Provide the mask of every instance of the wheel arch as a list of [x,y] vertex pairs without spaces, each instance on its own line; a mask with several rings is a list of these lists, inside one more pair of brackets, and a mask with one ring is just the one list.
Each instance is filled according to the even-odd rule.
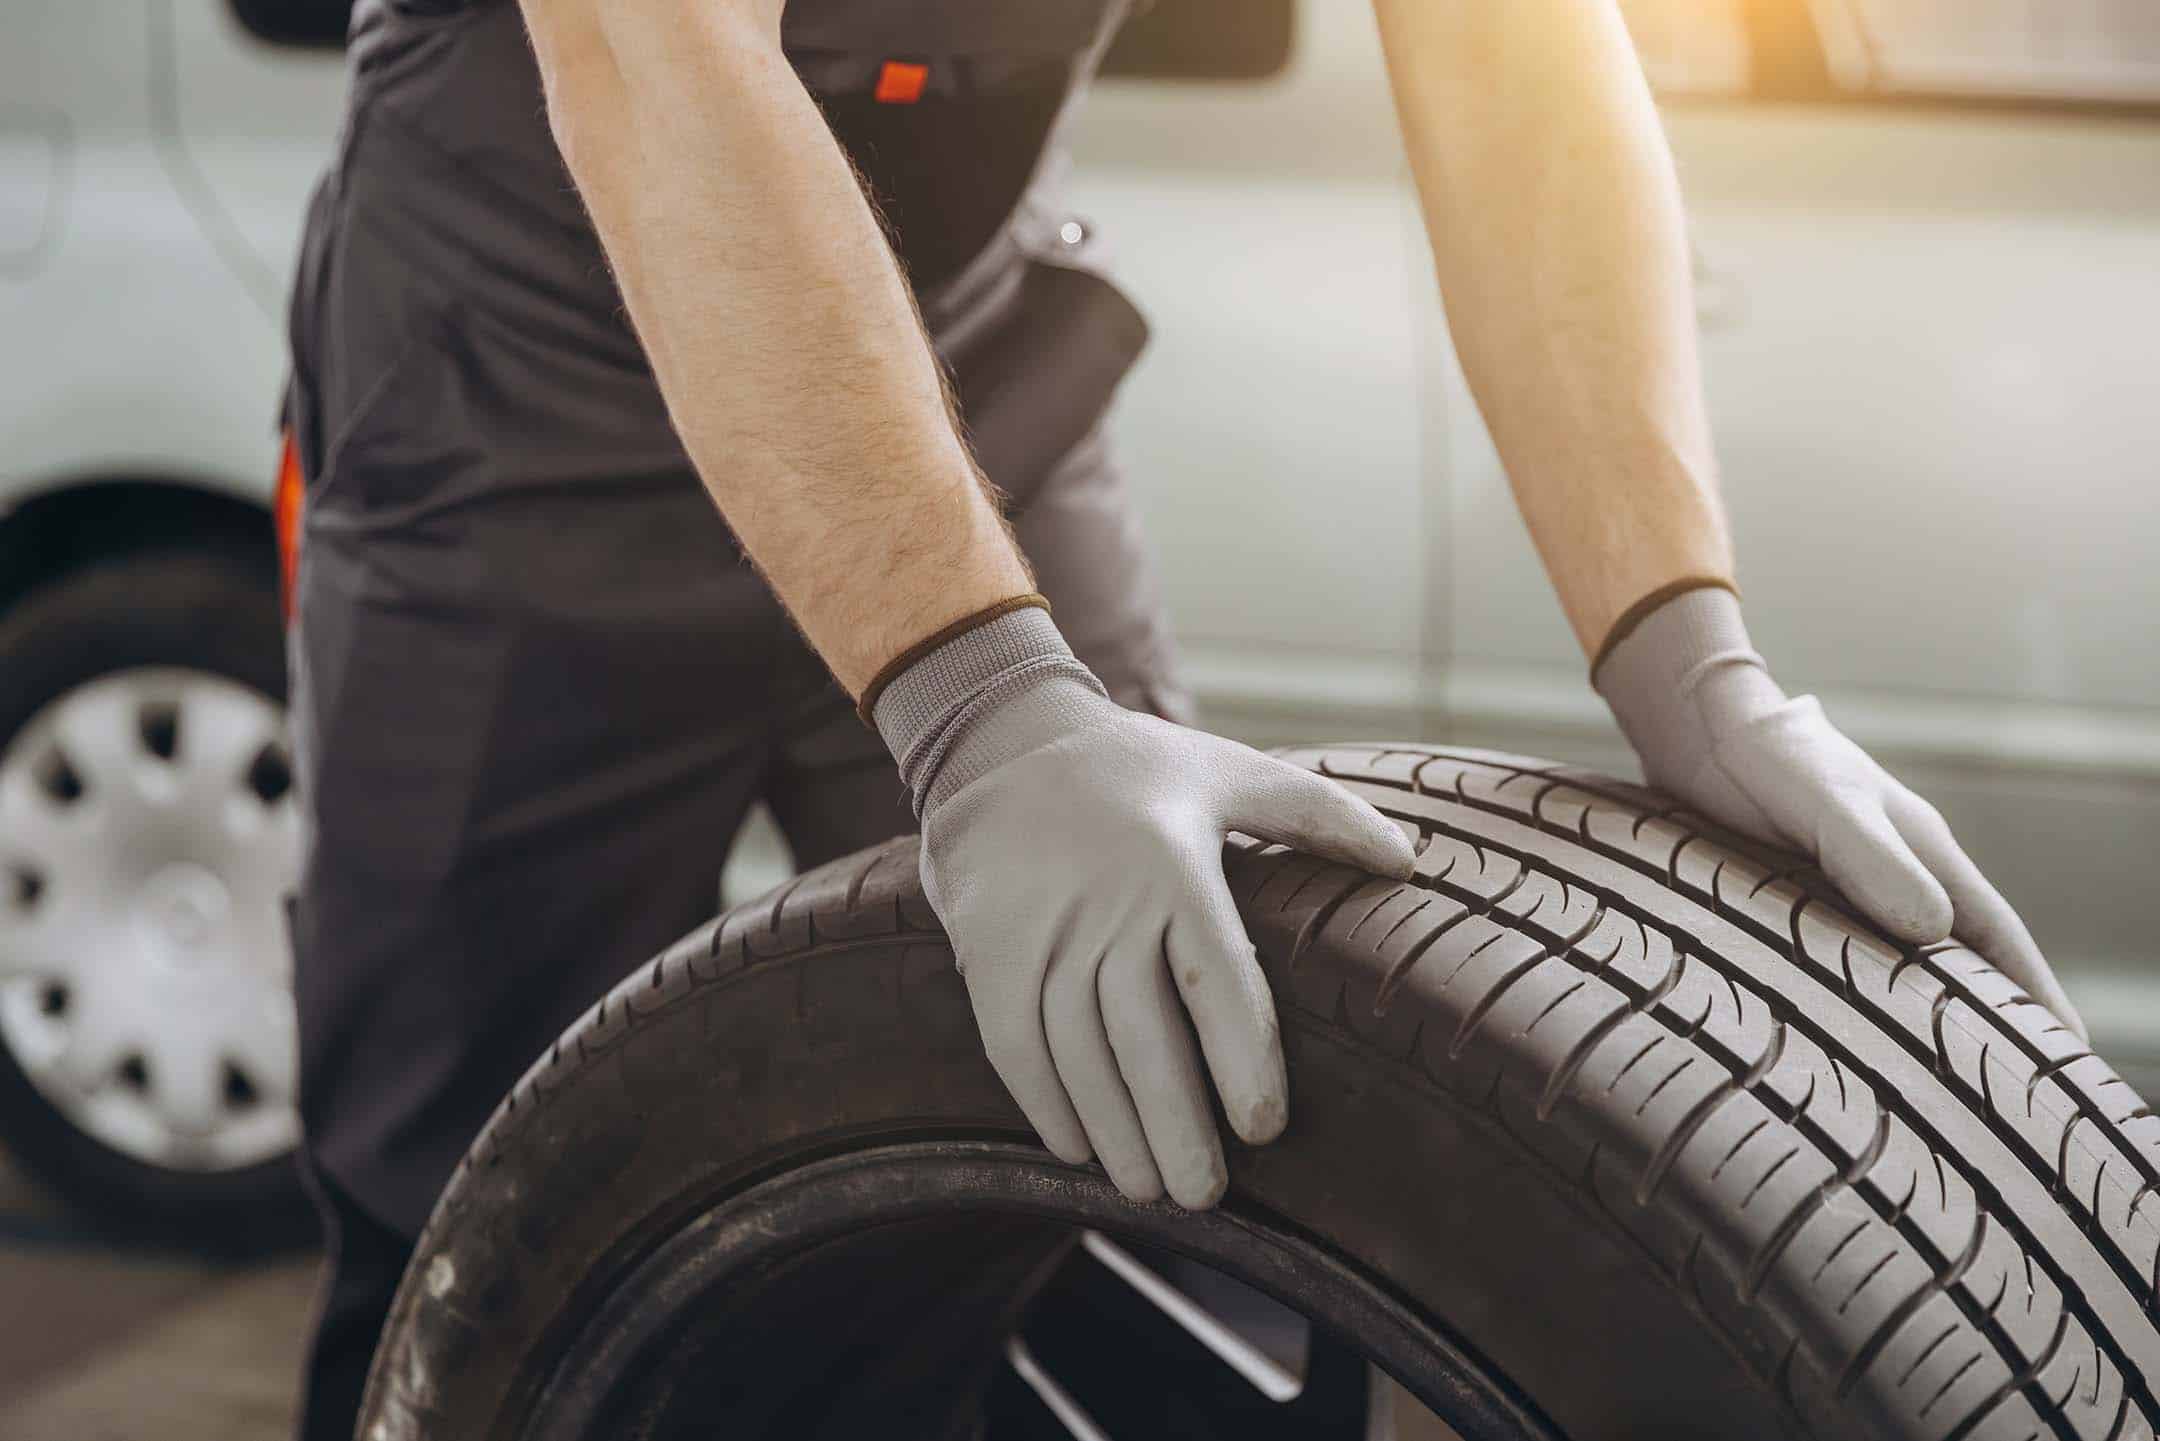
[[198,475],[80,475],[40,487],[0,513],[0,613],[40,588],[97,560],[146,550],[209,547],[261,567],[266,576],[275,577],[279,563],[269,507],[238,485]]

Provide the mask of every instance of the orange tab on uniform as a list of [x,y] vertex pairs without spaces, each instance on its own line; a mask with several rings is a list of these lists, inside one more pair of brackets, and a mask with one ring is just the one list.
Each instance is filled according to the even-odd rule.
[[929,71],[928,65],[887,59],[882,65],[874,92],[874,99],[880,103],[893,104],[912,104],[917,102],[924,92]]
[[281,594],[285,618],[288,622],[292,619],[298,573],[304,481],[291,431],[284,432],[274,494],[273,515],[281,572]]

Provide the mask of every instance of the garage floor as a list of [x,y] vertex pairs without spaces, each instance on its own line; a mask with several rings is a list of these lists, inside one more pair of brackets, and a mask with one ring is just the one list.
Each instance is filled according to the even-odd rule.
[[119,1251],[83,1230],[0,1156],[0,1436],[17,1441],[285,1441],[291,1432],[294,1386],[315,1277],[315,1261],[307,1255],[246,1267],[216,1265],[181,1254]]

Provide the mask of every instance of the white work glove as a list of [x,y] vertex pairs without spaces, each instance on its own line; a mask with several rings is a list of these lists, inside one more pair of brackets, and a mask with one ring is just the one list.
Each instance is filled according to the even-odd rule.
[[1873,922],[1913,946],[1939,943],[1953,932],[2084,1037],[2085,1028],[2021,919],[1958,845],[1937,809],[1900,783],[1830,723],[1814,696],[1786,697],[1751,646],[1736,596],[1722,588],[1704,586],[1666,600],[1608,647],[1592,678],[1641,760],[1647,782],[1740,833],[1805,853]]
[[1249,1144],[1271,1141],[1287,1122],[1287,1084],[1273,1001],[1222,872],[1223,839],[1231,829],[1404,879],[1415,857],[1405,831],[1334,783],[1247,747],[1119,707],[1070,651],[1043,609],[1001,614],[936,647],[871,696],[875,720],[912,790],[923,825],[921,877],[954,946],[990,1061],[1049,1150],[1070,1163],[1097,1157],[1124,1195],[1204,1209],[1220,1198],[1228,1177],[1202,1071],[1203,1057],[1233,1130]]

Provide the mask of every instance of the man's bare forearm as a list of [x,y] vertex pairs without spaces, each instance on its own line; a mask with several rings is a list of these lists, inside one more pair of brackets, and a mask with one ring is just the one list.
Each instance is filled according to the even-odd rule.
[[841,682],[857,694],[884,663],[944,624],[1030,589],[1028,573],[955,428],[939,374],[899,269],[838,145],[780,50],[778,0],[523,0],[556,138],[594,221],[680,437],[725,517]]
[[1732,562],[1699,377],[1686,235],[1669,151],[1614,0],[1376,0],[1399,111],[1422,197],[1453,337],[1532,534],[1585,654],[1594,654],[1615,622],[1634,602],[1683,577],[1730,578]]

